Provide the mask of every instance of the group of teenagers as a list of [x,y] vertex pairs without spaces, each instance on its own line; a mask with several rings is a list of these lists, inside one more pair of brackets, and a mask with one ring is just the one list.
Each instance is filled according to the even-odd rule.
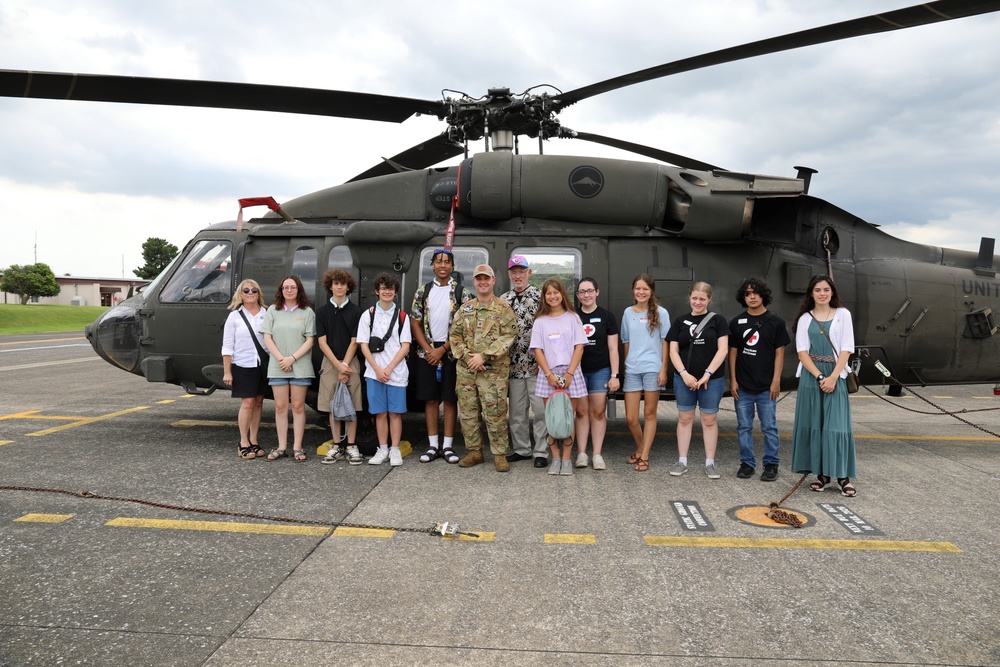
[[[647,471],[657,425],[657,407],[661,390],[672,380],[677,408],[677,461],[669,471],[674,476],[686,474],[697,408],[705,452],[705,473],[710,479],[721,477],[714,460],[718,441],[717,413],[726,387],[726,366],[737,416],[741,461],[738,478],[753,478],[757,465],[753,445],[753,419],[758,417],[764,438],[761,481],[774,481],[778,477],[779,445],[776,412],[785,347],[791,342],[783,318],[767,309],[773,297],[763,279],[746,278],[735,295],[744,310],[730,321],[711,309],[712,285],[696,281],[688,291],[689,312],[672,320],[657,298],[655,280],[643,273],[631,283],[632,304],[619,319],[597,303],[601,288],[589,276],[578,281],[575,308],[563,281],[550,277],[539,288],[529,284],[532,272],[528,259],[516,254],[507,261],[511,290],[496,296],[494,270],[484,263],[474,268],[472,291],[455,279],[453,252],[442,248],[432,253],[433,280],[417,289],[408,315],[395,301],[401,285],[395,276],[382,272],[372,283],[379,302],[364,311],[348,298],[358,286],[350,272],[334,269],[324,275],[327,300],[313,312],[297,275],[283,278],[271,306],[263,307],[259,285],[252,278],[242,281],[232,299],[223,334],[224,379],[240,402],[238,456],[275,461],[288,456],[288,412],[291,407],[293,440],[291,459],[304,462],[305,395],[315,376],[311,350],[315,341],[323,355],[317,408],[327,413],[338,385],[345,384],[356,410],[362,410],[361,356],[369,413],[374,416],[379,447],[367,463],[401,465],[402,414],[406,411],[408,384],[413,384],[413,398],[424,403],[428,444],[419,460],[427,464],[439,458],[465,468],[485,462],[483,429],[498,473],[509,471],[511,463],[529,460],[552,475],[572,475],[574,468],[606,469],[603,453],[608,395],[621,389],[635,452],[626,460],[637,471]],[[822,492],[835,478],[843,496],[855,496],[856,457],[846,379],[854,344],[853,323],[829,275],[813,276],[793,324],[799,382],[793,432],[792,471],[817,475],[809,488]],[[356,441],[357,422],[337,420],[330,414],[333,441],[321,463],[365,463]],[[550,438],[545,425],[546,404],[557,391],[568,393],[575,415],[574,433],[568,438]],[[262,405],[266,395],[274,397],[277,446],[266,453],[258,444]],[[467,452],[462,458],[454,450],[455,429],[460,420]],[[413,344],[417,346],[414,364],[406,363]]]

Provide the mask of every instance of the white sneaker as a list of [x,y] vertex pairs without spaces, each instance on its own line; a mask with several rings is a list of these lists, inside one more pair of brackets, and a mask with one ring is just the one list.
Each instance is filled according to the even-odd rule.
[[595,454],[592,461],[593,469],[596,470],[605,470],[606,468],[605,462],[602,456],[603,455]]
[[383,463],[387,460],[389,456],[389,452],[388,448],[383,449],[379,448],[373,457],[369,459],[368,463],[371,465],[379,465]]
[[403,463],[403,458],[401,452],[399,448],[390,448],[389,455],[390,465],[394,467],[397,466],[401,466]]
[[575,467],[578,468],[586,468],[588,464],[588,455],[584,452],[580,452],[576,458]]

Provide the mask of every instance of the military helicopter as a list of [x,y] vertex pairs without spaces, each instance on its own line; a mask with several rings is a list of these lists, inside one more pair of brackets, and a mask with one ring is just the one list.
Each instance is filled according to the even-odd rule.
[[[323,300],[322,274],[333,267],[353,272],[360,287],[355,297],[363,307],[374,302],[369,286],[376,273],[390,269],[401,277],[403,303],[408,305],[416,288],[429,279],[433,249],[453,243],[458,274],[468,276],[475,264],[488,263],[501,275],[511,254],[528,255],[538,281],[555,274],[571,283],[590,275],[604,285],[602,305],[617,313],[632,303],[627,286],[639,271],[653,275],[661,298],[672,313],[684,312],[689,283],[702,279],[716,286],[715,303],[724,313],[740,280],[749,274],[767,278],[776,298],[770,308],[789,317],[796,310],[812,274],[829,272],[855,318],[856,342],[901,381],[920,384],[996,382],[1000,377],[1000,340],[992,306],[1000,295],[993,239],[983,239],[978,254],[899,240],[830,203],[808,194],[813,169],[800,166],[794,178],[731,171],[684,155],[564,127],[558,112],[596,95],[675,74],[800,47],[1000,11],[1000,1],[940,0],[929,3],[771,38],[644,69],[566,92],[548,88],[518,94],[496,87],[477,99],[466,95],[427,100],[342,91],[186,80],[0,70],[0,96],[260,110],[400,122],[416,114],[435,116],[447,125],[444,132],[386,160],[344,183],[273,206],[273,212],[246,222],[225,221],[203,229],[152,283],[89,325],[86,335],[99,355],[123,370],[204,395],[223,385],[219,343],[227,305],[239,280],[253,277],[271,294],[287,274],[299,274],[313,302]],[[627,150],[656,162],[544,155],[546,140],[570,137]],[[523,136],[538,140],[539,155],[520,154],[516,141]],[[882,376],[871,363],[861,366],[861,381],[875,384]],[[782,384],[793,387],[794,355],[789,355]],[[481,140],[487,151],[470,154],[470,147]],[[457,165],[434,166],[461,155]]]

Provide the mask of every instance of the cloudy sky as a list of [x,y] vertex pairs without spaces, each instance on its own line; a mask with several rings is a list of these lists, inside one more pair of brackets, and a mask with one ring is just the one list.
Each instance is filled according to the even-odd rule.
[[[915,4],[914,0],[716,0],[702,3],[508,0],[503,3],[278,1],[126,0],[0,0],[0,68],[215,80],[317,87],[439,100],[445,88],[480,96],[490,87],[506,86],[517,93],[540,83],[572,90],[613,76],[734,45]],[[1000,13],[798,50],[678,75],[582,101],[560,115],[565,126],[659,147],[738,171],[794,176],[794,164],[818,168],[811,192],[908,240],[976,250],[981,235],[996,237],[1000,210],[1000,51]],[[132,278],[145,239],[156,235],[182,247],[199,229],[235,217],[239,197],[272,195],[281,201],[338,183],[444,129],[433,117],[393,124],[258,112],[0,98],[0,195],[4,207],[0,265],[46,261],[57,274]],[[545,152],[635,158],[625,153],[584,142],[550,141]],[[521,152],[537,152],[535,140],[524,140]]]

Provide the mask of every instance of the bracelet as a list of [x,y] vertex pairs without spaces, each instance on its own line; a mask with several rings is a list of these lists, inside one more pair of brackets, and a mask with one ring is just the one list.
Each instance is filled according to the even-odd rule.
[[686,367],[685,369],[681,369],[678,374],[680,375],[685,373],[686,371],[687,373]]

